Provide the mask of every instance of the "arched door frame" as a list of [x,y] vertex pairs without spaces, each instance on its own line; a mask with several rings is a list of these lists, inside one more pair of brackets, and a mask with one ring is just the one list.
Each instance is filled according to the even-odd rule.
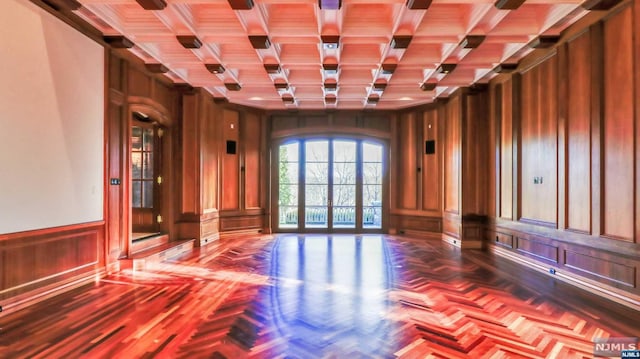
[[[279,228],[279,168],[280,161],[279,156],[279,149],[281,145],[293,142],[297,142],[302,144],[310,140],[352,140],[357,141],[359,149],[364,142],[368,142],[382,145],[383,151],[383,158],[382,169],[383,173],[382,186],[382,225],[380,229],[373,229],[357,228],[361,226],[356,222],[356,228],[352,229],[339,229],[335,228],[331,229],[331,233],[388,233],[390,204],[389,197],[389,154],[390,148],[388,139],[374,136],[370,136],[348,132],[346,133],[339,133],[327,132],[327,133],[291,135],[274,138],[271,142],[272,163],[271,190],[271,227],[273,232],[288,233],[306,233],[329,232],[328,229],[311,228],[307,229],[299,222],[297,229],[283,229]],[[304,195],[301,195],[298,202],[299,221],[303,220],[299,215],[304,212],[300,208],[304,201]],[[358,157],[358,167],[362,162],[362,158]],[[299,171],[299,178],[301,178],[301,171]],[[358,184],[362,189],[362,182]]]
[[122,183],[126,197],[123,203],[123,225],[125,236],[122,257],[130,257],[132,240],[132,190],[131,185],[132,179],[131,166],[132,138],[132,127],[137,116],[147,117],[162,129],[163,143],[161,157],[162,178],[161,191],[161,213],[163,220],[160,224],[160,231],[167,234],[171,237],[174,233],[173,224],[173,211],[171,210],[173,201],[173,191],[170,190],[172,185],[171,179],[172,167],[172,131],[173,123],[168,111],[162,106],[146,98],[132,96],[128,98],[127,123],[124,127],[123,142],[123,171],[124,175]]

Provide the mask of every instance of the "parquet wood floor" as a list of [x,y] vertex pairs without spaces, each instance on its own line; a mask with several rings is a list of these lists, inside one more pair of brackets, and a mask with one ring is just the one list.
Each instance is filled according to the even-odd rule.
[[593,340],[600,337],[640,337],[640,313],[599,298],[485,252],[470,250],[461,251],[440,241],[376,235],[280,235],[224,240],[134,272],[127,270],[14,313],[0,313],[0,358],[411,358],[593,358]]

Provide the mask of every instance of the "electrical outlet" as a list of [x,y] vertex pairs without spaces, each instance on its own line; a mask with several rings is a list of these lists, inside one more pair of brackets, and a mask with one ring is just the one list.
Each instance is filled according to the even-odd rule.
[[554,268],[550,268],[549,271],[550,274],[554,274],[554,275],[556,274],[556,270]]

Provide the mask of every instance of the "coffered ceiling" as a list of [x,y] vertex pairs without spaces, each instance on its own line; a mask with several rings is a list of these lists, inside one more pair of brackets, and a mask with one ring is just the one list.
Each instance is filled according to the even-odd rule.
[[342,0],[140,0],[74,0],[82,6],[73,11],[104,34],[116,46],[123,46],[147,63],[152,71],[162,72],[174,82],[204,88],[217,98],[226,98],[229,102],[265,109],[364,109],[398,109],[432,102],[436,97],[446,97],[459,87],[488,82],[496,73],[496,67],[502,64],[507,68],[532,51],[533,46],[546,46],[565,28],[587,13],[582,0],[473,0]]

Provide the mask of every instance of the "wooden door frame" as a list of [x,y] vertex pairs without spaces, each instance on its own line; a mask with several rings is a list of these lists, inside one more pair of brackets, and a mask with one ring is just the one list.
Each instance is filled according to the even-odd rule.
[[161,163],[163,182],[161,188],[160,205],[163,222],[159,224],[160,231],[165,234],[169,234],[169,239],[173,238],[174,233],[173,218],[173,205],[174,201],[172,188],[173,182],[171,181],[172,175],[172,125],[171,118],[166,110],[150,101],[136,98],[132,98],[129,103],[127,113],[127,124],[124,129],[123,154],[124,175],[122,183],[126,197],[123,203],[123,226],[125,235],[123,253],[125,257],[131,257],[132,231],[132,192],[131,183],[132,179],[131,172],[132,127],[134,124],[136,113],[145,115],[152,119],[163,129],[163,144],[161,148]]

